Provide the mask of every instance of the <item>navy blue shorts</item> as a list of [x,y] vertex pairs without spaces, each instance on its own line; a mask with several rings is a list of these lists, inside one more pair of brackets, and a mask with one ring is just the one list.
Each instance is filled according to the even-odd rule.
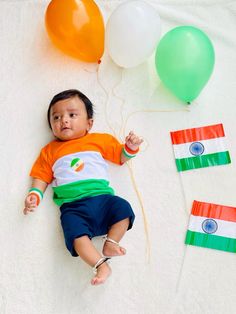
[[117,196],[105,194],[93,197],[84,198],[70,203],[65,203],[60,207],[61,213],[61,222],[64,234],[66,246],[72,256],[78,256],[74,249],[73,243],[75,239],[85,235],[87,235],[90,239],[96,236],[104,235],[108,233],[110,227],[114,224],[124,219],[129,218],[130,222],[128,229],[132,228],[135,217],[134,213],[129,203],[125,200]]

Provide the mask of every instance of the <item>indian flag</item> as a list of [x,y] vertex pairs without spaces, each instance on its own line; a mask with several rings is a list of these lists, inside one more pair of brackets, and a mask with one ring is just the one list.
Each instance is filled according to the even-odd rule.
[[171,138],[178,172],[197,168],[228,164],[231,162],[229,152],[227,148],[223,126],[222,124],[216,124],[216,125],[187,129],[171,132]]
[[196,201],[194,201],[193,204],[188,229],[186,236],[185,243],[191,245],[232,252],[236,253],[236,207],[232,207]]

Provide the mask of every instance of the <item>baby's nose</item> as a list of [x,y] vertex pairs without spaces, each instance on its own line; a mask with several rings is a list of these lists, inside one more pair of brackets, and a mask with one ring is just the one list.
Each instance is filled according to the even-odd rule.
[[69,121],[68,117],[67,116],[63,116],[61,121],[63,122],[61,123],[68,123]]

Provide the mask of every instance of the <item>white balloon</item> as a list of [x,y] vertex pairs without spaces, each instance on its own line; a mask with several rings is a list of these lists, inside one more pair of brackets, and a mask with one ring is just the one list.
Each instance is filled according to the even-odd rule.
[[145,61],[153,52],[159,40],[161,32],[161,25],[160,16],[154,8],[145,2],[140,0],[134,0],[123,3],[116,8],[109,18],[106,28],[106,45],[109,53],[114,62],[120,66],[126,68],[134,67]]

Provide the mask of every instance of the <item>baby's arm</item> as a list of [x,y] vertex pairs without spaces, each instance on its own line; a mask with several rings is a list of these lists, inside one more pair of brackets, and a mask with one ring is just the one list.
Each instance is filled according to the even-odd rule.
[[139,147],[143,141],[143,139],[138,136],[131,131],[125,139],[125,146],[122,152],[121,157],[121,162],[122,164],[129,160],[130,160],[130,158],[134,157],[139,150]]
[[39,204],[43,194],[44,193],[46,189],[48,184],[45,182],[39,179],[33,178],[32,183],[32,185],[28,195],[26,196],[25,201],[25,206],[23,210],[23,212],[26,216],[29,212],[33,212]]

